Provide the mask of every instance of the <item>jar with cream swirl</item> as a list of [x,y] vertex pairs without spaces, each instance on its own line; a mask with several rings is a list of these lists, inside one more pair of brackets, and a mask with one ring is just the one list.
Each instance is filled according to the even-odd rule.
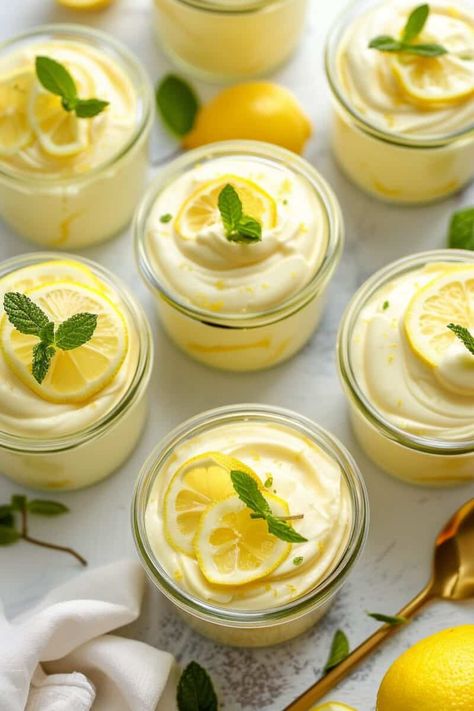
[[472,5],[464,0],[435,0],[429,4],[429,14],[420,33],[410,40],[412,44],[440,45],[445,53],[437,56],[421,56],[407,52],[382,51],[369,46],[378,37],[388,36],[398,41],[403,37],[404,27],[418,4],[410,0],[391,0],[383,3],[367,0],[356,5],[335,25],[328,38],[326,49],[326,72],[332,93],[335,107],[332,130],[332,146],[338,162],[349,178],[366,191],[386,201],[398,203],[421,203],[434,201],[456,192],[474,177],[474,16]]
[[[148,166],[148,139],[153,117],[152,88],[143,68],[126,48],[104,33],[79,25],[58,25],[39,27],[6,41],[0,47],[0,215],[21,235],[45,247],[65,249],[81,248],[110,238],[126,226],[132,215],[143,188]],[[60,63],[70,74],[81,99],[98,99],[109,103],[99,114],[88,118],[80,118],[63,108],[60,97],[49,92],[41,85],[35,70],[36,57],[46,57]]]
[[[191,356],[211,366],[231,370],[254,370],[269,367],[290,357],[301,348],[314,331],[322,311],[324,291],[339,259],[343,237],[342,219],[336,198],[324,180],[307,162],[285,150],[268,144],[245,141],[220,142],[191,152],[165,169],[150,188],[137,213],[135,221],[136,250],[139,268],[147,284],[155,295],[158,312],[165,328],[174,341]],[[239,196],[245,213],[259,220],[262,239],[251,243],[230,239],[218,207],[219,196],[226,185],[231,185]]]

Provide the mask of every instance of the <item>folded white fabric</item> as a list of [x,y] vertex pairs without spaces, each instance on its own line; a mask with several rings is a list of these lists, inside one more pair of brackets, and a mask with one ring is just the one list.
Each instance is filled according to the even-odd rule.
[[0,609],[0,711],[126,711],[173,711],[176,707],[174,696],[174,661],[171,655],[140,642],[106,633],[131,622],[139,616],[144,587],[144,574],[139,564],[133,561],[121,561],[85,573],[52,591],[32,610],[8,622]]

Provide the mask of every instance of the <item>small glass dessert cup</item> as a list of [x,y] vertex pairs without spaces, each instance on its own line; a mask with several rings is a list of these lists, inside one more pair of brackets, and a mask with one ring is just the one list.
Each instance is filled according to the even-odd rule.
[[[269,646],[286,641],[306,631],[322,617],[350,573],[364,545],[368,524],[368,502],[365,486],[356,464],[345,448],[330,434],[304,417],[286,410],[258,405],[241,405],[216,409],[194,417],[169,434],[155,449],[144,466],[137,482],[132,509],[132,526],[139,555],[150,579],[173,604],[180,615],[197,631],[221,644],[251,647]],[[306,541],[291,545],[270,533],[266,522],[251,519],[251,512],[237,495],[232,483],[236,468],[238,474],[254,479],[273,512],[297,514],[290,530],[299,532]],[[283,559],[273,552],[284,549]]]
[[[154,115],[151,85],[141,65],[126,48],[104,33],[78,25],[47,25],[32,30],[0,44],[0,215],[20,235],[46,248],[75,249],[86,247],[114,236],[129,222],[144,188],[148,167],[148,139]],[[35,74],[35,57],[41,55],[54,59],[66,67],[74,79],[80,98],[96,98],[110,102],[105,110],[91,118],[79,118],[63,109],[60,98],[42,88]]]
[[[0,473],[25,486],[46,490],[70,490],[89,486],[108,476],[122,464],[134,449],[144,425],[147,409],[147,388],[152,370],[153,354],[150,326],[139,304],[119,280],[99,265],[84,259],[66,259],[59,254],[39,252],[8,260],[0,264]],[[14,292],[27,296],[49,316],[55,311],[56,334],[61,314],[92,313],[97,314],[97,325],[87,350],[87,343],[76,350],[56,350],[43,381],[37,383],[32,374],[32,349],[39,341],[39,337],[25,336],[13,327],[6,313],[5,294]]]
[[206,80],[228,81],[260,76],[270,72],[285,62],[295,49],[302,33],[308,0],[155,0],[155,27],[160,43],[175,62],[188,72]]
[[433,58],[379,51],[368,47],[370,41],[379,35],[399,36],[410,13],[417,4],[411,0],[390,0],[384,3],[367,0],[362,3],[354,3],[351,10],[340,19],[329,34],[325,52],[326,73],[332,94],[334,107],[332,133],[332,145],[335,156],[345,174],[363,190],[385,201],[396,203],[427,203],[441,199],[459,190],[474,178],[474,71],[472,59],[472,34],[474,30],[474,14],[463,0],[448,3],[440,0],[430,3],[430,13],[423,33],[414,42],[438,42],[450,50],[448,54]]
[[342,320],[338,337],[338,361],[340,376],[348,400],[353,427],[360,444],[369,457],[385,471],[413,484],[432,486],[453,486],[474,480],[474,357],[447,326],[454,322],[474,331],[474,253],[462,250],[437,250],[410,256],[395,262],[374,274],[353,297]]
[[[322,313],[325,291],[342,252],[343,224],[339,205],[330,187],[307,162],[290,152],[269,144],[247,141],[230,141],[210,145],[190,152],[169,165],[152,184],[137,212],[134,225],[136,252],[139,269],[148,287],[155,296],[159,317],[172,340],[192,357],[210,366],[227,370],[256,370],[270,367],[291,357],[305,344],[315,330]],[[262,241],[250,243],[238,242],[226,238],[225,225],[218,208],[218,196],[229,183],[242,200],[244,212],[261,221]]]

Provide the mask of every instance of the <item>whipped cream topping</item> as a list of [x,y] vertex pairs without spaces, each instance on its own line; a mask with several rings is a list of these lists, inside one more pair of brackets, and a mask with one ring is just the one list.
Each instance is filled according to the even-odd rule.
[[[178,585],[201,600],[223,607],[252,610],[278,606],[303,595],[325,579],[338,563],[347,544],[352,518],[352,514],[349,492],[338,463],[330,457],[314,443],[291,427],[268,422],[257,423],[249,421],[220,425],[179,445],[156,478],[147,505],[145,522],[148,538],[157,559]],[[260,581],[234,587],[213,585],[203,576],[195,559],[173,549],[164,537],[163,502],[167,487],[177,469],[188,459],[208,451],[218,451],[238,459],[252,468],[264,483],[270,474],[273,478],[272,490],[288,502],[290,513],[304,514],[304,519],[297,522],[297,529],[309,542],[293,545],[288,557],[277,569]],[[294,556],[303,557],[303,563],[297,567],[293,562]]]
[[448,268],[449,264],[433,263],[398,277],[382,287],[371,297],[361,310],[354,326],[350,347],[352,368],[359,386],[380,415],[402,430],[415,435],[460,442],[474,438],[474,358],[460,342],[455,342],[446,349],[437,367],[430,367],[417,356],[407,341],[404,325],[404,314],[413,295]]
[[[314,189],[305,178],[284,167],[265,160],[243,156],[218,158],[196,166],[173,181],[159,194],[148,218],[146,235],[152,266],[160,281],[166,289],[181,300],[204,310],[227,314],[259,313],[279,306],[303,288],[317,272],[327,252],[328,230],[324,207]],[[175,226],[175,219],[165,225],[160,222],[160,217],[165,214],[176,216],[186,199],[200,186],[209,181],[231,175],[253,181],[270,195],[275,202],[277,210],[277,219],[275,227],[264,229],[261,242],[250,245],[227,241],[221,218],[212,225],[202,229],[192,239],[181,236]]]
[[[356,18],[346,30],[339,44],[337,58],[337,72],[346,100],[363,119],[371,124],[393,133],[428,137],[445,135],[474,125],[474,95],[461,102],[442,107],[422,108],[409,101],[400,89],[391,67],[394,55],[369,48],[369,41],[380,35],[389,35],[396,38],[400,36],[410,13],[417,5],[413,0],[389,0],[378,5]],[[450,52],[474,52],[474,10],[459,0],[430,2],[430,12],[425,28],[417,41],[442,44]],[[474,88],[474,61],[468,61],[449,54],[449,61],[462,67],[463,72],[471,70]]]
[[[77,403],[56,403],[47,401],[28,387],[16,376],[0,352],[0,431],[26,438],[49,439],[81,431],[91,426],[110,411],[125,395],[135,374],[138,362],[138,336],[135,325],[124,308],[122,312],[127,321],[130,336],[128,351],[124,361],[115,377],[100,391],[89,400]],[[38,284],[40,278],[45,282],[59,278],[63,280],[67,278],[64,274],[59,277],[55,271],[55,261],[50,261],[17,270],[0,281],[0,304],[6,291],[23,291]],[[67,260],[70,281],[102,289],[111,301],[120,306],[121,302],[120,295],[95,275],[90,269],[79,263]],[[0,320],[6,317],[2,310]]]

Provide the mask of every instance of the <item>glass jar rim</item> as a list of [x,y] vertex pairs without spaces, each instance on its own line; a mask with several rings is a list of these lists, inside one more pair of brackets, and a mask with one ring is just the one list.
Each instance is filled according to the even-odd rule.
[[[360,3],[355,0],[351,0],[345,12],[341,13],[330,29],[326,41],[324,51],[324,64],[327,80],[333,97],[337,103],[356,124],[359,129],[386,143],[398,145],[407,148],[437,148],[445,146],[460,140],[474,138],[474,124],[450,133],[438,135],[413,137],[387,130],[369,121],[353,107],[346,97],[338,77],[335,61],[342,33],[346,30],[354,18],[361,14]],[[382,5],[382,1],[377,4]]]
[[222,14],[231,16],[236,15],[248,14],[260,11],[277,4],[283,4],[286,0],[249,0],[244,4],[233,6],[226,5],[223,1],[215,0],[175,0],[180,4],[188,6],[194,9],[218,14]]
[[[214,143],[192,150],[169,163],[150,185],[135,214],[133,225],[136,261],[140,272],[150,290],[158,295],[171,306],[190,318],[210,325],[236,329],[241,328],[253,328],[271,324],[281,320],[301,309],[326,285],[336,267],[342,252],[344,240],[344,228],[341,210],[335,194],[325,179],[303,158],[281,147],[258,141],[234,140]],[[162,189],[193,165],[206,159],[210,160],[227,155],[245,155],[277,162],[303,176],[313,189],[325,216],[328,235],[328,242],[324,259],[310,281],[286,301],[272,308],[259,313],[245,314],[239,313],[217,314],[186,302],[161,282],[152,266],[146,231],[148,218],[156,200]]]
[[85,25],[69,23],[52,23],[37,26],[14,36],[0,43],[0,53],[13,47],[18,43],[46,35],[53,37],[59,37],[63,34],[87,42],[99,45],[120,59],[124,69],[131,77],[135,79],[133,83],[138,97],[143,103],[142,114],[132,135],[120,149],[106,160],[88,171],[79,175],[61,176],[33,175],[22,173],[0,165],[0,180],[11,181],[26,185],[35,185],[40,182],[49,186],[54,187],[62,185],[73,186],[81,185],[88,182],[109,169],[125,158],[146,133],[154,118],[153,90],[145,69],[135,55],[123,44],[107,33]]
[[[137,550],[147,575],[167,598],[186,611],[210,621],[218,621],[231,626],[251,626],[275,622],[287,617],[297,617],[316,605],[322,605],[339,589],[357,560],[363,548],[368,532],[369,507],[367,490],[358,466],[348,451],[337,438],[309,419],[290,410],[258,404],[243,404],[221,407],[203,412],[189,419],[171,431],[156,445],[143,466],[136,483],[132,504],[132,529]],[[180,588],[155,557],[147,536],[145,521],[146,508],[151,490],[162,464],[181,442],[211,427],[223,423],[250,419],[272,421],[301,431],[338,462],[349,492],[353,514],[350,533],[345,548],[338,561],[328,576],[311,590],[298,598],[283,605],[267,609],[247,611],[229,609],[210,604]]]
[[[0,430],[0,448],[30,454],[59,452],[75,448],[100,436],[121,417],[125,414],[141,395],[150,377],[153,363],[153,342],[150,325],[142,307],[128,288],[113,274],[97,263],[85,258],[74,255],[69,258],[86,266],[103,281],[119,294],[121,302],[128,311],[131,319],[136,325],[139,343],[138,359],[135,372],[126,391],[117,403],[99,419],[91,425],[79,430],[52,438],[45,438],[17,435]],[[11,258],[0,263],[0,279],[24,267],[31,266],[46,261],[64,261],[64,254],[57,252],[34,252]]]
[[415,435],[401,429],[384,417],[370,401],[360,386],[352,367],[351,354],[351,344],[353,329],[363,307],[382,286],[395,278],[430,263],[437,262],[474,263],[474,254],[468,250],[450,249],[438,249],[413,254],[395,261],[377,271],[362,284],[351,299],[342,317],[337,338],[337,360],[340,377],[353,403],[371,424],[380,429],[388,438],[409,448],[428,454],[438,454],[455,455],[472,453],[474,449],[474,439],[462,442],[443,440]]

